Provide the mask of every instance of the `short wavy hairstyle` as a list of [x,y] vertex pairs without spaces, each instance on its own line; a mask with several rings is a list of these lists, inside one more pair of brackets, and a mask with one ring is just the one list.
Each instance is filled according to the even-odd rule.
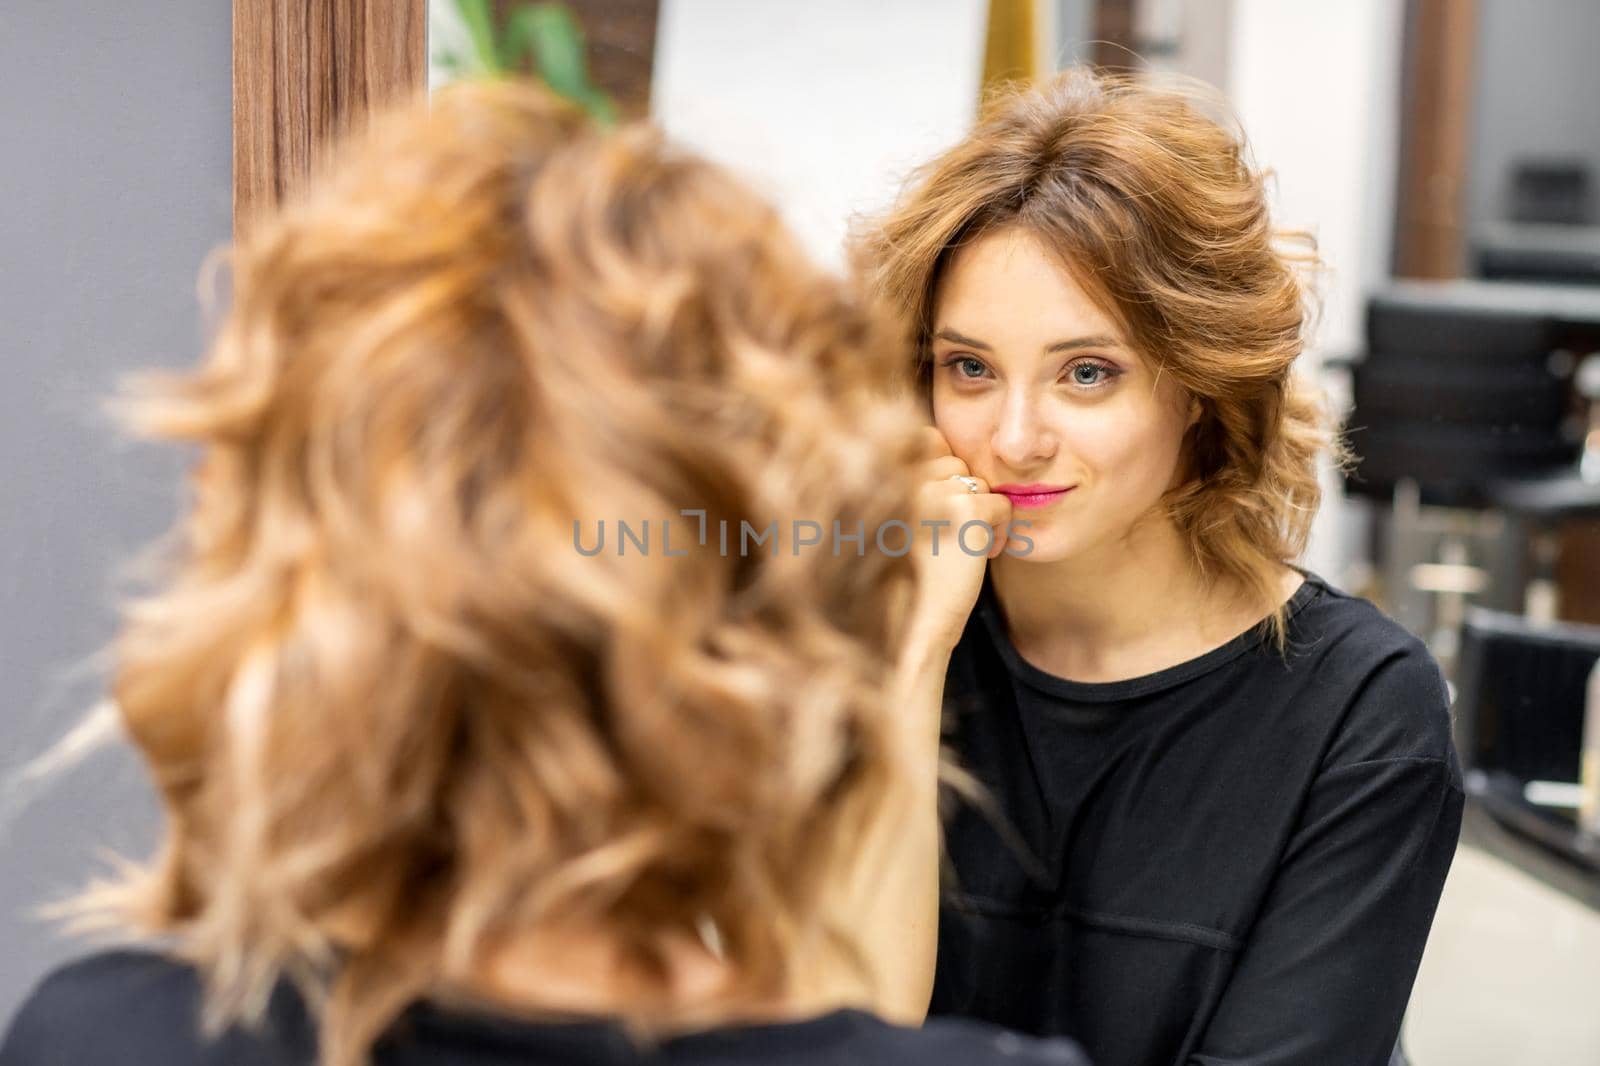
[[[1203,95],[1196,86],[1074,69],[1041,86],[998,97],[969,135],[913,175],[893,209],[858,232],[856,249],[881,291],[908,316],[916,333],[915,377],[926,396],[937,287],[956,249],[1002,227],[1022,227],[1040,239],[1128,334],[1134,345],[1199,402],[1203,413],[1185,443],[1185,477],[1164,503],[1206,575],[1230,577],[1267,603],[1276,603],[1278,567],[1302,553],[1320,497],[1316,458],[1335,442],[1321,393],[1294,373],[1310,309],[1307,276],[1317,265],[1314,243],[1304,234],[1280,234],[1272,227],[1262,173],[1251,165],[1242,135],[1208,116]],[[1272,617],[1272,630],[1282,641],[1282,611]]]
[[[171,939],[207,975],[213,1025],[249,1016],[286,974],[321,1002],[324,1062],[356,1063],[408,1002],[463,980],[508,935],[569,921],[606,930],[644,971],[666,975],[665,942],[714,924],[724,959],[753,998],[786,990],[796,945],[849,937],[818,918],[828,881],[885,822],[911,758],[885,695],[914,583],[910,556],[787,544],[791,519],[872,530],[910,515],[917,424],[911,399],[886,400],[906,351],[902,330],[851,286],[808,263],[771,208],[717,167],[673,148],[642,124],[603,134],[542,90],[508,83],[454,87],[372,126],[300,200],[255,225],[233,254],[234,297],[206,360],[191,372],[141,379],[125,403],[136,430],[198,447],[191,497],[158,588],[131,604],[115,648],[114,699],[165,800],[166,840],[156,860],[89,898],[89,906]],[[654,550],[589,549],[601,522],[655,527]],[[753,551],[720,550],[719,524],[780,532]]]

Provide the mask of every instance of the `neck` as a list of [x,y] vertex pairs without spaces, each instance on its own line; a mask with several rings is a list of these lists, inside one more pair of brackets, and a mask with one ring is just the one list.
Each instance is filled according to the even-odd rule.
[[648,1019],[649,1026],[664,1034],[714,1028],[723,1025],[791,1021],[850,1007],[873,1010],[865,985],[846,976],[838,966],[802,965],[785,993],[762,997],[752,995],[733,968],[702,940],[687,935],[668,940],[664,946],[665,975],[647,974],[625,959],[614,937],[594,929],[556,928],[517,938],[494,950],[460,992],[518,1014],[564,1017],[631,1017]]
[[1173,665],[1222,643],[1249,628],[1276,605],[1255,603],[1235,585],[1207,581],[1199,570],[1184,538],[1165,516],[1152,516],[1120,539],[1058,561],[1037,563],[1003,555],[991,563],[992,581],[1013,643],[1030,659],[1051,672],[1083,680],[1117,680]]
[[1068,636],[1089,646],[1106,646],[1122,643],[1162,627],[1169,616],[1179,616],[1201,590],[1197,572],[1177,530],[1167,520],[1153,518],[1139,524],[1125,537],[1060,560],[1041,563],[1003,555],[990,564],[993,583],[1014,637]]

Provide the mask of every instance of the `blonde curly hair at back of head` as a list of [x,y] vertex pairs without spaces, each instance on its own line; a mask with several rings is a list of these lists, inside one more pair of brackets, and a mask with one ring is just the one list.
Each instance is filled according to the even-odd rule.
[[[695,542],[682,510],[703,510],[706,526],[785,530],[794,518],[869,530],[909,515],[915,418],[887,396],[908,352],[894,323],[805,260],[771,209],[716,167],[670,147],[644,125],[605,135],[532,86],[456,86],[371,126],[302,201],[255,225],[233,258],[236,295],[207,359],[193,372],[141,380],[125,405],[140,432],[200,448],[178,550],[160,587],[129,607],[115,650],[114,698],[165,802],[166,842],[154,863],[84,897],[84,910],[169,937],[206,974],[211,1024],[253,1017],[280,976],[294,978],[320,1008],[323,1062],[355,1064],[410,1001],[468,982],[497,943],[568,921],[606,929],[640,970],[666,978],[665,942],[712,921],[728,966],[751,997],[782,994],[799,950],[824,940],[848,955],[850,938],[818,917],[830,878],[883,828],[901,772],[898,727],[883,699],[912,577],[910,558],[778,545],[728,554]],[[651,551],[579,553],[602,521],[656,529]],[[670,1008],[645,999],[637,1021]],[[672,518],[672,556],[659,538]]]

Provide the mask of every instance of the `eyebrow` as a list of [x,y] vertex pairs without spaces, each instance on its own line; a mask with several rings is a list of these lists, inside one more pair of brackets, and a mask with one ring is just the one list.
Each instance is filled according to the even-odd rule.
[[[1104,335],[1093,335],[1054,342],[1046,346],[1044,352],[1055,353],[1093,347],[1121,347],[1120,342],[1112,337]],[[990,346],[979,340],[969,337],[949,328],[942,328],[933,335],[935,340],[946,340],[956,344],[990,352]]]

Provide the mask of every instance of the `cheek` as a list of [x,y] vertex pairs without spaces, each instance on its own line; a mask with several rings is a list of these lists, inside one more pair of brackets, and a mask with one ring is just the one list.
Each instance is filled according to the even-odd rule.
[[954,453],[970,463],[977,456],[980,449],[992,435],[992,426],[983,406],[974,403],[954,401],[935,387],[932,396],[931,408],[934,426],[944,435]]
[[1184,431],[1183,420],[1152,404],[1141,403],[1122,405],[1111,404],[1096,410],[1079,413],[1060,427],[1063,443],[1088,467],[1095,471],[1102,481],[1118,483],[1140,495],[1165,491],[1176,469]]

